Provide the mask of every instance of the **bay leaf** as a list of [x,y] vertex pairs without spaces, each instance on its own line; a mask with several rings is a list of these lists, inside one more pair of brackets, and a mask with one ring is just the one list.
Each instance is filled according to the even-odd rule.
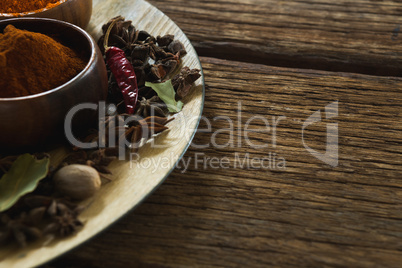
[[175,93],[171,80],[167,80],[166,82],[158,83],[145,82],[145,86],[150,87],[156,92],[158,96],[167,106],[169,111],[175,113],[179,112],[182,110],[183,104],[181,101],[176,101],[175,98],[176,93]]
[[20,197],[35,190],[40,180],[46,177],[49,167],[49,159],[45,158],[40,160],[38,160],[33,156],[29,154],[25,154],[20,156],[15,160],[10,169],[0,180],[0,212],[4,211],[8,209],[12,206],[18,201]]

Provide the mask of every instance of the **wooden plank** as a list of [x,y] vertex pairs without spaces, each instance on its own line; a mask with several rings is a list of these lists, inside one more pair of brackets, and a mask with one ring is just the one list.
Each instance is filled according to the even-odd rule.
[[[210,143],[215,136],[218,145],[228,143],[230,135],[226,131],[213,136],[215,131],[231,127],[227,120],[215,118],[225,115],[235,122],[239,119],[236,111],[241,100],[242,108],[242,127],[255,114],[271,120],[273,116],[287,116],[276,125],[276,148],[272,147],[272,132],[251,133],[252,142],[270,145],[264,149],[253,148],[245,142],[243,134],[234,133],[233,147],[219,148],[211,146],[200,150],[191,146],[184,159],[190,163],[188,169],[177,168],[163,185],[142,205],[99,237],[48,266],[127,267],[156,267],[206,266],[211,267],[264,267],[268,265],[302,267],[398,267],[402,261],[402,210],[401,121],[402,79],[271,67],[202,57],[207,87],[204,115],[212,123],[212,131],[203,131],[206,127],[205,120],[194,140],[197,145]],[[301,137],[303,122],[316,111],[334,101],[339,101],[339,116],[310,127],[305,132],[307,145],[317,150],[325,151],[326,123],[339,123],[339,166],[332,167],[315,158],[304,148]],[[286,159],[286,170],[236,166],[236,154],[249,154],[250,158],[265,158],[270,152]],[[215,168],[193,160],[198,153],[199,159],[214,158],[229,158],[230,168]],[[250,122],[250,128],[262,129],[264,125],[260,120]],[[243,140],[239,148],[237,141],[239,137]]]
[[399,33],[402,22],[401,14],[402,6],[402,1],[376,1],[364,0],[350,1],[310,0],[288,1],[266,0],[224,0],[217,1],[151,0],[150,2],[159,8],[177,23],[189,37],[200,55],[220,58],[279,66],[351,72],[390,76],[402,76],[402,37]]

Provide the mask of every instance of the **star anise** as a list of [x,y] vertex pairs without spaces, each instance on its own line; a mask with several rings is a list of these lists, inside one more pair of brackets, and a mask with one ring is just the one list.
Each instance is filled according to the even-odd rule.
[[178,52],[175,54],[168,52],[164,58],[158,60],[152,67],[151,71],[156,78],[157,76],[157,80],[162,81],[164,80],[171,75],[180,64],[180,53]]
[[[94,150],[84,150],[77,148],[64,159],[59,168],[67,165],[76,164],[80,164],[89,165],[95,168],[99,172],[100,176],[108,180],[112,180],[107,175],[112,173],[107,166],[118,156],[118,149],[115,144],[126,146],[127,144],[133,151],[137,150],[140,145],[141,140],[147,140],[153,135],[168,129],[165,125],[175,118],[168,119],[165,115],[164,108],[158,101],[158,96],[149,100],[143,99],[143,106],[139,106],[142,110],[141,114],[152,115],[145,118],[137,114],[133,115],[123,114],[117,114],[105,117],[103,129],[106,136],[100,139],[91,134],[83,140],[87,142],[95,140],[100,141],[104,141],[105,148],[101,148]],[[112,138],[114,145],[110,146]],[[108,137],[111,133],[115,137]],[[126,141],[130,141],[128,145]]]
[[163,48],[167,48],[169,45],[174,39],[174,35],[166,34],[168,35],[161,36],[157,36],[157,42],[159,46]]
[[112,174],[112,173],[108,167],[110,163],[116,159],[117,157],[114,155],[108,155],[109,150],[105,148],[101,148],[103,149],[98,149],[92,152],[89,156],[87,161],[86,162],[87,165],[91,166],[97,170],[100,174],[103,177],[109,180],[110,180],[110,178],[105,176],[105,174]]
[[26,246],[27,242],[35,240],[42,237],[47,234],[52,234],[58,236],[64,236],[72,233],[82,226],[82,222],[77,217],[83,208],[63,198],[56,199],[49,196],[45,196],[30,194],[23,198],[19,203],[17,208],[10,209],[9,211],[0,214],[0,244],[8,243],[12,241],[16,241],[22,247]]
[[[129,50],[136,41],[138,37],[139,32],[136,30],[131,21],[125,21],[124,17],[120,16],[110,19],[109,22],[102,26],[102,30],[104,34],[105,34],[110,25],[116,20],[115,24],[111,30],[110,36],[108,42],[108,46],[115,46],[120,48],[124,50]],[[98,44],[101,49],[102,53],[104,53],[104,35],[98,40]]]
[[129,145],[128,145],[131,149],[131,151],[137,151],[141,144],[141,140],[143,139],[147,140],[154,135],[164,131],[169,128],[165,125],[169,122],[175,118],[168,119],[167,117],[150,116],[144,119],[141,117],[135,115],[133,116],[127,117],[127,115],[118,115],[116,120],[120,120],[124,121],[131,118],[129,125],[122,126],[120,123],[115,129],[117,134],[117,144],[122,145],[126,145],[125,141],[129,141]]
[[141,99],[137,104],[137,108],[138,107],[135,113],[137,115],[145,118],[146,117],[156,115],[154,116],[166,117],[168,113],[168,112],[167,108],[165,104],[161,102],[160,98],[157,96],[153,96],[152,98],[148,99],[142,97],[142,101]]
[[177,99],[181,99],[188,95],[190,90],[192,87],[194,82],[201,76],[200,74],[200,70],[198,69],[191,69],[188,67],[184,67],[179,74],[175,76],[172,80],[172,84],[174,88],[176,91],[176,97]]
[[67,155],[67,156],[62,162],[59,167],[59,168],[63,167],[67,165],[75,164],[88,165],[96,169],[101,177],[109,181],[112,179],[108,175],[112,173],[108,167],[111,162],[117,158],[118,152],[115,148],[103,148],[92,150],[83,150],[77,148],[75,151]]
[[135,46],[132,48],[131,57],[133,66],[141,66],[147,63],[150,53],[150,49],[151,49],[149,45],[145,44],[146,45],[141,45]]
[[[115,25],[112,30],[110,36],[109,45],[118,47],[124,50],[126,56],[130,61],[134,67],[137,78],[137,83],[140,88],[143,87],[146,81],[153,82],[160,82],[165,80],[174,72],[181,62],[180,58],[186,54],[185,46],[179,41],[174,39],[174,35],[159,36],[156,38],[145,31],[137,31],[130,21],[125,21],[123,17],[119,16],[112,19],[102,27],[104,34],[113,21],[116,21]],[[114,99],[121,100],[117,83],[114,82],[113,75],[109,72],[110,77],[109,82],[110,87],[109,92]],[[103,48],[104,35],[98,40],[99,47]],[[153,64],[150,60],[150,57],[154,62]]]
[[44,228],[43,233],[46,234],[53,234],[58,235],[62,237],[67,236],[75,232],[84,225],[77,217],[83,208],[78,206],[73,209],[70,208],[66,205],[61,202],[57,202],[56,200],[53,200],[47,211],[51,218],[51,222]]
[[169,128],[165,125],[169,122],[175,118],[168,119],[161,117],[150,116],[138,122],[138,125],[134,125],[130,127],[125,133],[126,137],[131,140],[131,148],[132,152],[136,152],[140,145],[141,138],[148,139],[154,135],[162,132]]
[[22,213],[17,219],[11,219],[8,215],[4,214],[0,214],[0,220],[2,227],[0,231],[0,244],[4,244],[14,239],[21,247],[26,247],[27,241],[32,240],[36,240],[42,236],[42,232],[36,227],[30,225],[28,217],[30,217],[26,213]]
[[168,46],[168,50],[173,54],[179,54],[179,57],[181,57],[187,54],[187,53],[184,46],[181,42],[177,40],[173,40]]

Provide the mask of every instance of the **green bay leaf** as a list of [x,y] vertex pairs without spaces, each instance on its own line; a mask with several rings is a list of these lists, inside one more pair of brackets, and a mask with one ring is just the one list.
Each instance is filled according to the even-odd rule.
[[18,201],[20,197],[35,190],[40,180],[46,177],[49,167],[49,158],[38,160],[30,154],[25,154],[18,157],[12,165],[10,169],[0,180],[0,212],[4,211],[8,209],[12,206]]
[[158,96],[167,106],[169,111],[174,113],[179,112],[182,110],[183,104],[181,101],[176,101],[175,98],[176,93],[175,92],[171,81],[170,79],[165,82],[161,83],[155,83],[147,82],[146,81],[145,86],[150,87],[156,92]]

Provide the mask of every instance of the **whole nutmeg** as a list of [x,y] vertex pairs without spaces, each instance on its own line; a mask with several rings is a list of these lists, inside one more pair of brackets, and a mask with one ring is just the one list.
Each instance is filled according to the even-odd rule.
[[74,164],[63,167],[54,174],[53,179],[56,191],[63,195],[71,198],[77,200],[83,200],[87,198],[92,197],[95,193],[100,188],[101,184],[101,180],[98,172],[94,168],[84,165]]

